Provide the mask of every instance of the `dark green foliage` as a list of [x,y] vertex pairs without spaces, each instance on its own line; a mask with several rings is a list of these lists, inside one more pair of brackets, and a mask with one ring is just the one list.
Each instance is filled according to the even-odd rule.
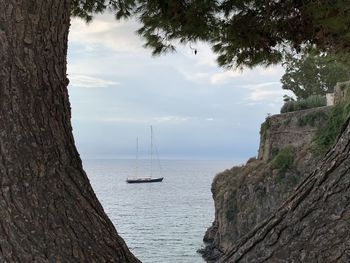
[[329,116],[326,112],[322,111],[316,111],[308,114],[299,118],[298,121],[298,125],[302,127],[308,125],[314,127],[318,127],[322,126],[325,121],[328,120]]
[[286,69],[286,73],[282,76],[281,81],[283,85],[282,88],[293,92],[296,96],[298,100],[304,98],[304,99],[312,95],[324,95],[329,92],[333,92],[333,89],[337,82],[345,81],[350,79],[350,69],[349,64],[334,55],[328,55],[318,52],[314,49],[306,49],[300,56],[287,55],[283,64]]
[[143,25],[138,31],[139,34],[147,40],[145,47],[149,47],[153,49],[153,54],[155,55],[169,51],[174,51],[175,48],[172,42],[178,40],[182,43],[195,42],[200,40],[205,41],[211,38],[212,28],[218,28],[217,20],[215,18],[215,13],[219,10],[216,1],[208,0],[174,1],[161,1],[147,1],[138,9],[139,15],[140,13],[139,19]]
[[301,99],[297,101],[288,101],[283,105],[281,109],[281,113],[285,113],[290,112],[302,110],[319,107],[326,106],[326,100],[325,96],[317,95],[312,95],[305,99]]
[[289,147],[283,149],[281,149],[272,161],[272,167],[281,171],[284,171],[288,169],[292,168],[294,160],[294,153],[293,148]]
[[279,149],[277,148],[272,148],[271,155],[271,159],[273,159],[278,155],[279,151]]
[[221,8],[226,15],[222,22],[222,30],[216,39],[214,39],[214,51],[219,54],[218,60],[220,65],[227,66],[243,65],[252,66],[259,64],[268,65],[278,62],[283,59],[284,55],[291,50],[300,51],[301,47],[308,43],[315,45],[320,49],[326,50],[330,47],[335,47],[339,49],[349,48],[348,44],[350,39],[349,30],[350,21],[349,8],[350,4],[346,1],[297,1],[293,0],[277,1],[256,1],[244,0],[238,1],[227,0],[222,2]]
[[227,220],[232,221],[234,220],[237,212],[236,196],[236,192],[234,191],[230,193],[227,203],[228,203],[228,206],[225,212],[225,213]]
[[314,154],[318,155],[322,155],[326,153],[330,148],[334,144],[337,137],[340,133],[343,126],[350,112],[350,101],[349,98],[347,103],[336,105],[332,110],[328,117],[323,126],[320,127],[316,133],[312,143],[312,150]]
[[108,10],[114,13],[117,19],[126,18],[130,17],[135,11],[139,2],[135,0],[72,0],[72,8],[71,12],[72,16],[79,17],[86,20],[88,23],[92,19],[94,14],[102,13],[107,10]]
[[117,19],[134,17],[141,22],[141,27],[138,32],[146,41],[145,46],[152,48],[155,54],[174,50],[174,43],[194,43],[198,41],[204,41],[210,43],[217,55],[219,65],[226,67],[254,66],[259,64],[266,65],[277,63],[281,61],[285,55],[293,51],[299,52],[305,44],[314,45],[323,51],[346,52],[350,50],[350,29],[350,4],[346,1],[300,1],[292,0],[278,1],[224,0],[220,1],[210,0],[72,0],[72,15],[84,18],[85,20],[90,21],[94,14],[109,10],[114,13]]
[[218,2],[210,0],[116,0],[73,0],[72,15],[80,17],[88,21],[90,21],[94,13],[99,13],[105,10],[109,10],[114,13],[117,19],[128,18],[132,16],[136,18],[141,23],[141,27],[138,32],[146,41],[144,46],[152,49],[154,55],[160,54],[166,52],[170,52],[175,50],[174,44],[178,41],[181,43],[195,42],[200,40],[204,41],[208,41],[212,38],[212,34],[220,29],[216,15],[220,12]]

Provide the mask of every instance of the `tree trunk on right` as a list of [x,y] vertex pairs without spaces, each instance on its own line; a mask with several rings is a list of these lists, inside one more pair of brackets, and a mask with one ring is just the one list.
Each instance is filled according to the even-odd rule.
[[348,119],[335,145],[327,154],[316,170],[305,179],[296,190],[295,194],[291,197],[268,219],[260,224],[252,231],[238,242],[237,246],[227,251],[220,262],[320,262],[350,262],[350,144],[350,123]]

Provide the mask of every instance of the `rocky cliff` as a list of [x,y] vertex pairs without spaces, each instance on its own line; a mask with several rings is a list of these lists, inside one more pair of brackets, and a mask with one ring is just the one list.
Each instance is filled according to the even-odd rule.
[[[317,164],[317,168],[302,181],[291,196],[268,218],[260,223],[233,246],[228,248],[219,262],[233,263],[292,262],[310,263],[317,262],[335,262],[346,263],[350,262],[350,172],[350,120],[349,116],[350,110],[350,104],[349,99],[343,106],[343,114],[347,116],[339,132],[334,145],[329,149],[324,158]],[[335,125],[327,127],[331,129]]]
[[244,165],[227,170],[217,175],[212,183],[212,191],[215,204],[215,220],[206,233],[204,239],[207,246],[202,252],[208,262],[215,262],[226,252],[237,244],[240,239],[254,228],[260,222],[266,219],[294,192],[296,187],[316,166],[320,158],[315,156],[311,150],[310,144],[318,127],[322,125],[331,110],[331,106],[271,116],[262,124],[260,134],[260,144],[258,158],[252,158]]
[[324,121],[327,117],[327,115],[332,107],[320,107],[311,109],[275,115],[268,117],[261,127],[260,134],[260,144],[258,152],[258,159],[267,162],[272,159],[277,152],[287,147],[298,148],[302,148],[306,145],[309,145],[318,128]]

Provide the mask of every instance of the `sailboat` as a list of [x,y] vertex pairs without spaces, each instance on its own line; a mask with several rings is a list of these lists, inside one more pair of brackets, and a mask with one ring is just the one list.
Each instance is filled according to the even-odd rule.
[[146,177],[138,177],[138,137],[136,140],[136,176],[134,177],[128,177],[126,180],[127,183],[147,183],[162,182],[164,178],[165,177],[152,177],[153,171],[153,159],[154,145],[153,140],[154,142],[153,135],[153,128],[154,127],[150,126],[151,130],[151,156],[150,160],[151,164],[150,176]]

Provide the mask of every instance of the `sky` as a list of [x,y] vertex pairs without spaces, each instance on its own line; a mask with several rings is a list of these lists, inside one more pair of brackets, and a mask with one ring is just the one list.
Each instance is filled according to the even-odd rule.
[[[150,125],[153,126],[156,144],[161,158],[182,159],[222,159],[243,160],[257,155],[260,125],[268,114],[278,113],[282,105],[283,97],[287,92],[281,88],[280,79],[284,72],[280,65],[267,68],[258,67],[251,70],[237,71],[227,71],[217,66],[214,55],[208,45],[201,43],[178,47],[177,52],[152,58],[151,51],[143,47],[144,42],[135,32],[139,26],[136,21],[124,21],[118,22],[109,14],[96,16],[92,23],[87,24],[79,19],[73,19],[69,39],[68,63],[69,91],[72,110],[73,130],[77,146],[82,158],[134,158],[137,136],[139,140],[140,157],[148,158],[150,150]],[[195,56],[192,48],[199,50]]]

